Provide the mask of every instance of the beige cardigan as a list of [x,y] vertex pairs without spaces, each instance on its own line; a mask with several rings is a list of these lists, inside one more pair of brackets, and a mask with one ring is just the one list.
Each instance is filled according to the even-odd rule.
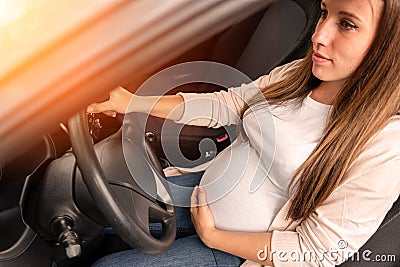
[[[272,233],[271,249],[273,253],[273,262],[275,267],[288,266],[333,266],[338,265],[357,252],[364,243],[374,234],[400,193],[400,116],[395,116],[388,125],[371,140],[347,173],[345,180],[312,215],[301,223],[297,222],[291,222],[285,219],[288,210],[290,206],[290,199],[278,213],[269,229]],[[247,261],[241,266],[261,266],[253,262]],[[361,252],[358,257],[363,257]]]
[[[296,222],[291,223],[285,219],[290,203],[290,199],[280,211],[274,220],[269,230],[273,231],[271,249],[276,253],[273,258],[274,266],[333,266],[342,263],[349,256],[356,251],[372,236],[399,195],[400,191],[400,118],[393,119],[389,125],[372,140],[349,171],[346,179],[318,209],[308,218],[300,224]],[[320,256],[315,260],[307,260],[312,253],[325,253],[324,257]],[[306,260],[302,262],[297,261],[298,253],[305,256]],[[242,266],[259,266],[258,264],[247,261]]]

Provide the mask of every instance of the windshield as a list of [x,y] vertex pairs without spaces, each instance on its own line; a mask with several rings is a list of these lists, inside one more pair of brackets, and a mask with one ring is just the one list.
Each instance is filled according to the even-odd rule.
[[69,33],[79,25],[92,18],[99,10],[111,5],[119,1],[73,0],[34,0],[0,0],[0,53],[2,64],[0,64],[0,82],[6,74],[35,55],[39,51],[41,51],[63,36]]

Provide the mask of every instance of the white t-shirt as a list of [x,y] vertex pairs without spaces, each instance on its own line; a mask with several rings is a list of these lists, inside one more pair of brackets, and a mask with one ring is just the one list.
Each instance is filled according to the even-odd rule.
[[[308,95],[299,108],[292,102],[277,106],[257,105],[243,118],[243,127],[245,131],[245,137],[240,136],[226,149],[219,154],[207,168],[200,184],[206,188],[208,202],[213,213],[217,228],[236,231],[267,231],[273,219],[288,199],[288,186],[294,173],[310,154],[317,144],[325,127],[331,106],[317,102]],[[238,123],[240,112],[246,102],[261,92],[258,86],[264,86],[271,81],[271,74],[274,82],[278,80],[276,76],[282,78],[298,65],[298,60],[273,71],[269,76],[265,76],[250,84],[220,92],[207,94],[180,94],[184,99],[185,109],[182,117],[179,122],[194,125],[203,125],[214,127]]]

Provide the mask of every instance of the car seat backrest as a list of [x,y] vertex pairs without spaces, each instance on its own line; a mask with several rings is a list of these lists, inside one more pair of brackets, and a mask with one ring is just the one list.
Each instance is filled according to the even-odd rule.
[[250,78],[255,79],[271,70],[275,67],[301,57],[305,56],[305,49],[310,43],[311,33],[319,13],[319,1],[291,0],[280,0],[271,5],[265,13],[254,33],[240,57],[235,67],[247,74]]
[[265,13],[248,44],[241,55],[239,59],[236,67],[247,74],[250,78],[254,79],[270,71],[272,67],[281,61],[293,48],[293,44],[297,41],[303,30],[306,24],[306,17],[304,12],[295,2],[288,0],[283,0],[275,3]]

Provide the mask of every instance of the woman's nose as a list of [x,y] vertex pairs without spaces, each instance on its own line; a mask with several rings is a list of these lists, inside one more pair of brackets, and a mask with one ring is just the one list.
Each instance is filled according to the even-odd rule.
[[328,20],[324,20],[319,22],[311,39],[312,41],[315,45],[320,44],[318,45],[328,46],[332,39],[334,34],[332,30],[330,29],[333,28],[329,25],[331,24]]

